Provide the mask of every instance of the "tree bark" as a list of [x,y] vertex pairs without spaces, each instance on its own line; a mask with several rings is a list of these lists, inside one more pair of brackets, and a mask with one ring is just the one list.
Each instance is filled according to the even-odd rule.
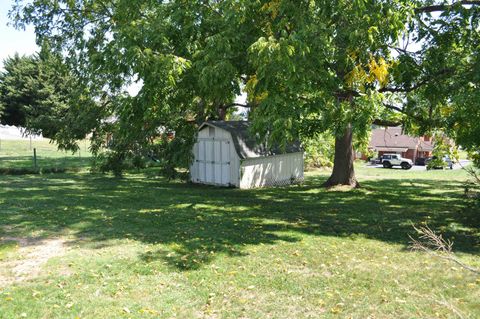
[[335,140],[335,149],[334,164],[332,173],[328,180],[324,184],[325,187],[330,187],[338,185],[346,185],[354,187],[358,187],[360,186],[355,176],[354,167],[354,154],[352,140],[353,134],[351,124],[348,124],[342,136],[337,136]]
[[224,121],[226,119],[226,115],[227,111],[225,107],[223,106],[219,106],[217,110],[218,110],[218,120]]

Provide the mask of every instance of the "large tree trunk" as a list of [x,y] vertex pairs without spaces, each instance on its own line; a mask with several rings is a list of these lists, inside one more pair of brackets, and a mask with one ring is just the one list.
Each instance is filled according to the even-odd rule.
[[328,180],[324,184],[324,186],[329,187],[339,185],[348,185],[354,187],[359,187],[359,183],[357,181],[355,177],[354,166],[354,154],[352,140],[352,128],[350,123],[345,130],[343,136],[337,136],[335,140],[335,149],[334,164],[332,173]]

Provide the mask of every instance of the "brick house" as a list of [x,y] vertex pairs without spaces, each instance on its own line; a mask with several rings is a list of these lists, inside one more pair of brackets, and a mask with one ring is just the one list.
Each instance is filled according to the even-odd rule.
[[386,153],[394,153],[399,154],[403,157],[408,158],[415,162],[416,158],[423,157],[430,157],[433,149],[433,143],[429,136],[415,137],[403,134],[401,127],[388,127],[386,128],[381,128],[373,129],[371,139],[369,146],[369,149],[375,151],[380,156]]

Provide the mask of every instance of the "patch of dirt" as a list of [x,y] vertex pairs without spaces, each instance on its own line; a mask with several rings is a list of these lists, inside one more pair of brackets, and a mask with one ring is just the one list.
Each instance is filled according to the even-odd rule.
[[19,247],[15,254],[18,256],[18,259],[12,260],[5,260],[0,262],[0,287],[27,280],[34,278],[40,275],[42,271],[42,266],[51,258],[63,255],[66,251],[66,241],[61,238],[43,239],[43,240],[36,238],[27,238],[9,237],[5,236],[0,238],[0,241],[14,241],[18,243]]

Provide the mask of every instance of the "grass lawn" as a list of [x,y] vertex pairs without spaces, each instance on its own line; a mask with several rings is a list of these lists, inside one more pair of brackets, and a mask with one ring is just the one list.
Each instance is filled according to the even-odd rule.
[[76,169],[87,168],[90,162],[91,155],[88,149],[88,142],[82,141],[79,143],[80,151],[73,154],[70,152],[59,151],[56,145],[52,144],[48,139],[42,140],[33,140],[31,144],[29,140],[0,140],[0,172],[10,173],[12,171],[22,172],[34,169],[33,150],[35,147],[37,154],[37,166],[40,170],[51,169]]
[[[413,234],[412,225],[427,224],[455,242],[454,250],[462,261],[480,269],[480,213],[478,208],[464,198],[462,184],[466,177],[464,171],[411,171],[358,168],[357,175],[364,188],[353,190],[327,190],[316,187],[329,176],[327,172],[309,173],[303,186],[250,190],[226,189],[171,182],[147,173],[131,174],[121,179],[102,175],[70,174],[0,176],[0,236],[42,239],[63,239],[64,251],[40,266],[37,276],[0,287],[0,318],[365,318],[480,318],[480,278],[454,264],[408,249],[409,234]],[[12,244],[1,263],[20,264],[27,256]]]
[[1,261],[7,258],[8,253],[15,251],[18,246],[16,242],[8,240],[9,241],[1,241],[0,244],[0,261]]

